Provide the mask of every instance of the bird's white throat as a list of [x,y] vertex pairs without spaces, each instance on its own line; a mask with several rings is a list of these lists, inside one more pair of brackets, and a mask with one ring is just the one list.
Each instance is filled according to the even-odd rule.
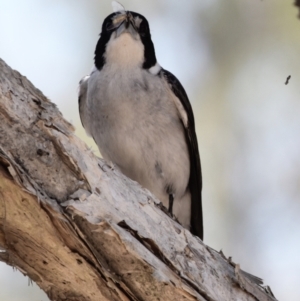
[[135,39],[128,33],[124,33],[115,39],[113,35],[108,43],[106,49],[106,63],[116,65],[119,67],[132,67],[141,66],[144,60],[144,47],[140,39]]

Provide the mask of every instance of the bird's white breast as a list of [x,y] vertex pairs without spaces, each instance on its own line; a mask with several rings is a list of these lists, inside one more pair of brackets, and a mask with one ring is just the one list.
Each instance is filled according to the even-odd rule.
[[158,197],[168,207],[168,196],[167,189],[171,189],[175,194],[173,212],[185,227],[189,228],[190,218],[190,195],[187,188],[190,171],[190,161],[182,123],[170,89],[164,80],[140,68],[121,68],[111,64],[106,64],[101,71],[94,72],[89,79],[87,99],[86,104],[88,108],[89,115],[84,125],[94,138],[104,158],[113,162],[118,165],[122,172],[148,189]]

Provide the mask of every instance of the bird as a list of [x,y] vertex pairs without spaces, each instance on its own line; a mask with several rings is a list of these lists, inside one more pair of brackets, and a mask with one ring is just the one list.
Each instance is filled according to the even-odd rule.
[[104,19],[100,35],[94,53],[94,66],[90,74],[84,77],[79,84],[79,110],[81,122],[87,134],[94,139],[104,159],[114,164],[124,174],[135,181],[155,195],[163,204],[171,214],[175,215],[183,227],[189,229],[191,233],[203,240],[202,192],[202,180],[201,167],[193,111],[187,95],[179,80],[170,72],[161,67],[157,60],[148,22],[144,16],[138,13],[126,10],[118,1],[112,1],[113,12]]

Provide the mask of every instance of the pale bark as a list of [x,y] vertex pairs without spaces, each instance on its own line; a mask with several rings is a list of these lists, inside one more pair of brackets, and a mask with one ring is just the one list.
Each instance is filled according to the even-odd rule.
[[51,300],[216,300],[258,300],[262,301],[275,300],[261,285],[256,284],[222,254],[205,245],[199,238],[193,236],[167,215],[153,195],[120,173],[117,169],[98,158],[74,134],[74,129],[62,116],[56,107],[24,77],[10,68],[0,59],[0,247],[4,250],[0,254],[0,260],[19,269],[37,283],[47,294]]

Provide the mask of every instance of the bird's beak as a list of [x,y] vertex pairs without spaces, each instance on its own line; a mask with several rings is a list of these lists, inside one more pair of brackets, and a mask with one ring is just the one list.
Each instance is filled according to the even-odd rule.
[[115,32],[116,33],[115,37],[117,38],[118,37],[122,34],[124,33],[128,33],[134,38],[136,38],[138,34],[138,31],[135,24],[135,21],[131,14],[127,12],[123,19],[118,26]]

